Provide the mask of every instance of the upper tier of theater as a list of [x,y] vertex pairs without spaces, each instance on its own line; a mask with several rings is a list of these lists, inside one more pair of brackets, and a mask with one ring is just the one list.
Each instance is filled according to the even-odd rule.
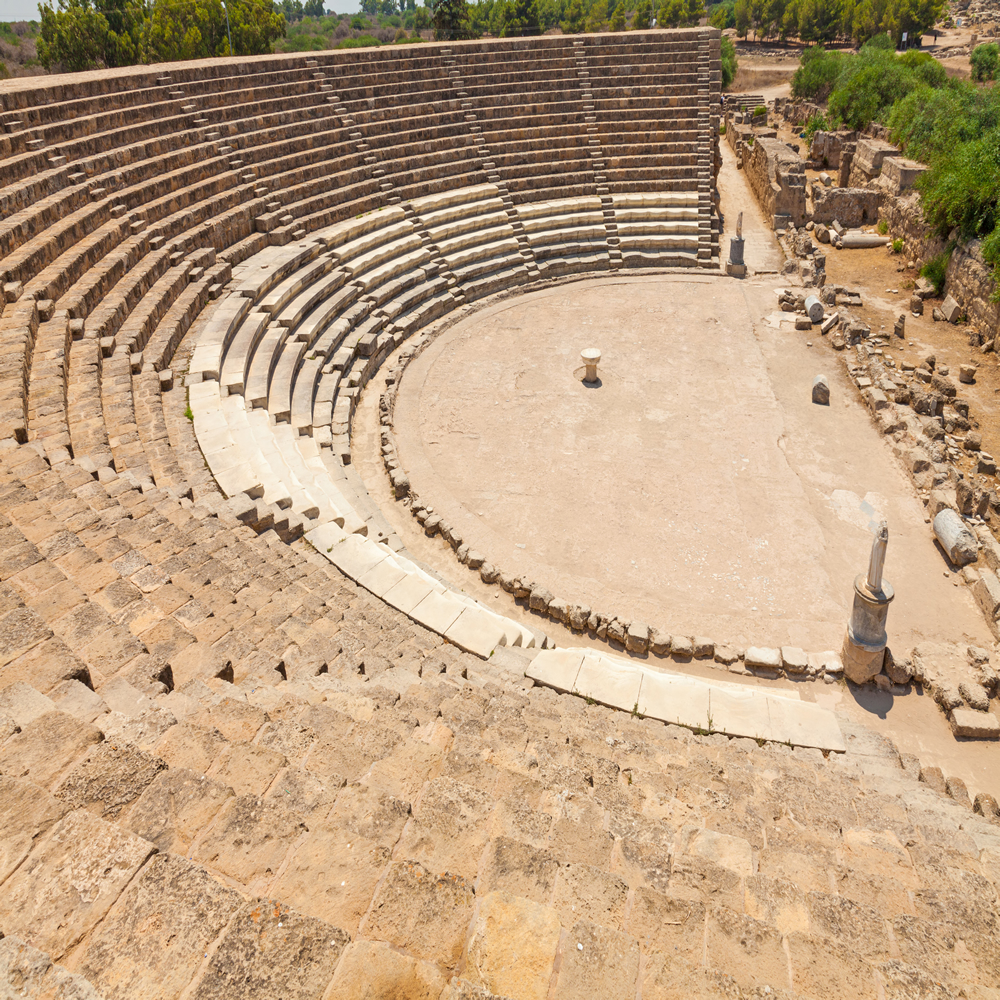
[[[518,242],[528,243],[515,212],[525,204],[586,196],[601,198],[607,242],[606,267],[657,264],[656,251],[622,258],[612,198],[625,193],[684,193],[696,201],[696,212],[686,212],[681,257],[672,251],[661,263],[718,266],[718,226],[713,195],[719,85],[719,33],[712,29],[454,43],[184,63],[6,82],[0,85],[0,279],[6,301],[35,300],[41,323],[58,313],[78,322],[72,336],[108,341],[124,329],[131,351],[141,350],[184,283],[168,280],[182,261],[205,292],[226,283],[231,268],[269,245],[281,245],[327,226],[392,205],[485,183],[496,184],[514,221]],[[35,321],[18,313],[0,334],[0,436],[25,440]],[[663,232],[678,236],[677,222],[669,221]]]

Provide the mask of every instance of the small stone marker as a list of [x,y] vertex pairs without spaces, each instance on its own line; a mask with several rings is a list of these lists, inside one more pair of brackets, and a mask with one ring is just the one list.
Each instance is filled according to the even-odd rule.
[[894,324],[894,329],[893,331],[895,336],[901,339],[905,339],[905,324],[906,318],[905,314],[900,314]]
[[581,357],[586,369],[584,376],[584,381],[588,383],[594,383],[598,381],[597,367],[601,359],[601,350],[594,348],[589,348],[581,351]]
[[938,512],[933,521],[933,528],[935,535],[949,559],[955,566],[963,566],[976,560],[978,553],[978,542],[975,536],[953,509],[945,508]]
[[959,373],[959,381],[964,384],[973,384],[975,381],[977,366],[970,364],[965,364],[960,366]]
[[826,376],[820,374],[815,377],[812,388],[812,401],[817,404],[824,405],[829,405],[830,391]]

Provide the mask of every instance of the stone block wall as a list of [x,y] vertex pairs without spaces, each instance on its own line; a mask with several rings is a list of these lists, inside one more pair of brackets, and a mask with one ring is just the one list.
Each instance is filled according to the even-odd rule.
[[812,218],[814,222],[828,224],[836,220],[846,227],[854,228],[859,226],[872,224],[877,221],[879,196],[876,191],[861,188],[825,187],[821,182],[814,182],[812,186],[813,209]]
[[825,131],[820,130],[814,133],[810,154],[811,159],[820,163],[824,168],[833,169],[839,168],[842,150],[845,143],[856,142],[858,132],[849,130]]
[[782,220],[775,218],[785,216],[790,223],[799,226],[807,221],[806,190],[806,180],[802,161],[799,155],[778,139],[758,137],[744,154],[744,169],[751,188],[766,215],[778,229]]
[[862,187],[880,175],[885,157],[899,156],[900,152],[899,148],[878,138],[864,137],[858,140],[851,167],[851,171],[849,180],[852,187]]

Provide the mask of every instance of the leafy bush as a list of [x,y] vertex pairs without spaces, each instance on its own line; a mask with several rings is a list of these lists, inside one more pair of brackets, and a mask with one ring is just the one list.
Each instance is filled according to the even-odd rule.
[[721,39],[721,71],[722,89],[727,89],[731,86],[738,67],[738,62],[735,47],[731,39],[724,35]]
[[940,296],[944,289],[947,268],[951,252],[950,248],[926,262],[920,272],[935,288],[936,295]]
[[1000,47],[995,41],[977,46],[970,55],[971,71],[972,80],[981,82],[994,80],[1000,67]]
[[336,48],[340,49],[344,49],[362,47],[376,47],[380,44],[377,38],[369,34],[365,34],[358,37],[344,39],[337,44]]
[[857,56],[845,59],[828,103],[829,116],[855,129],[863,129],[871,122],[885,122],[894,104],[908,94],[924,85],[924,77],[931,75],[931,71],[922,68],[920,75],[892,52],[880,47],[866,45]]
[[801,56],[800,65],[792,77],[791,89],[793,97],[819,101],[829,96],[835,85],[840,72],[842,57],[838,51],[827,52],[820,44],[806,48]]
[[888,232],[888,222],[884,219],[880,219],[878,223],[877,230],[879,234],[885,236]]
[[766,105],[759,105],[754,109],[752,117],[756,118],[757,117],[767,114],[767,109]]
[[904,245],[904,240],[901,238],[896,238],[891,241],[890,247],[893,254],[899,254],[902,252]]

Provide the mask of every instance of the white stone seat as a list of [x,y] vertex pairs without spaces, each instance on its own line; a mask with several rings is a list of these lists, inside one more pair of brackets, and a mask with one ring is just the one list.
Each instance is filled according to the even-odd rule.
[[222,357],[235,330],[251,308],[252,302],[248,297],[232,295],[220,304],[200,333],[189,367],[189,374],[200,374],[205,378],[218,379],[222,363]]
[[506,216],[502,216],[497,225],[481,228],[471,227],[460,233],[445,240],[435,241],[441,254],[449,263],[454,263],[464,249],[506,243],[511,249],[517,249],[518,245],[514,235],[513,227],[507,221]]
[[250,362],[265,333],[269,317],[267,313],[252,311],[242,320],[229,344],[224,356],[220,380],[225,392],[241,394],[245,391]]
[[338,333],[336,327],[344,318],[347,313],[357,305],[361,290],[357,284],[352,283],[343,287],[328,299],[319,304],[315,310],[306,317],[296,330],[296,336],[308,344],[307,355],[328,356],[334,344],[339,342],[343,335]]
[[313,425],[313,399],[324,361],[319,358],[303,359],[295,377],[292,390],[290,422],[293,428],[301,434],[311,434]]
[[639,192],[616,194],[612,194],[612,202],[616,212],[620,209],[635,208],[649,208],[658,206],[667,207],[675,207],[698,206],[699,200],[697,192],[693,191],[683,192]]
[[195,433],[206,461],[220,487],[229,496],[242,492],[254,498],[263,497],[264,487],[254,472],[242,451],[233,440],[222,409],[218,383],[214,380],[191,384],[189,391],[189,403],[194,419]]
[[247,297],[256,302],[269,293],[271,289],[289,274],[317,256],[323,249],[323,243],[314,236],[309,239],[284,246],[268,247],[253,257],[251,265],[244,268],[233,289],[236,295]]
[[351,219],[317,231],[311,238],[322,243],[327,249],[339,251],[348,244],[361,238],[370,233],[406,221],[406,215],[400,207],[394,206],[375,211],[356,219]]
[[579,214],[588,215],[594,213],[601,217],[602,211],[602,203],[600,197],[595,195],[530,203],[517,206],[517,212],[526,230],[529,228],[529,220]]
[[[330,257],[324,256],[310,262],[304,266],[292,270],[290,274],[278,283],[265,295],[257,301],[256,307],[277,316],[291,300],[303,290],[330,272],[335,264]],[[282,325],[294,325],[289,322]]]
[[414,228],[411,222],[405,219],[392,224],[373,227],[361,235],[342,244],[331,251],[332,256],[343,266],[364,256],[388,243],[406,239],[414,234]]
[[487,242],[479,242],[448,254],[445,257],[450,267],[456,274],[462,269],[471,264],[494,258],[501,260],[517,256],[523,263],[523,257],[520,253],[519,243],[512,239],[500,239]]
[[345,270],[336,269],[307,285],[285,305],[277,315],[277,322],[281,325],[296,329],[296,336],[307,341],[311,338],[299,336],[298,329],[306,315],[319,303],[326,301],[345,284],[349,276]]
[[268,328],[253,354],[249,368],[244,395],[250,407],[263,407],[267,405],[268,393],[272,374],[280,351],[288,334],[287,327],[273,326]]
[[499,190],[494,184],[486,183],[452,190],[415,199],[410,202],[410,206],[416,215],[425,220],[440,212],[445,212],[455,206],[462,205],[468,205],[491,200],[499,200]]
[[293,383],[307,345],[303,342],[287,339],[282,346],[268,386],[267,409],[277,421],[289,421],[291,414],[291,399]]
[[394,239],[371,249],[359,256],[343,259],[343,265],[355,279],[360,279],[363,285],[365,272],[371,272],[390,261],[390,265],[387,269],[389,277],[412,262],[411,266],[416,266],[421,261],[429,258],[429,253],[423,246],[419,236],[412,232],[408,235]]
[[267,460],[248,421],[246,413],[246,401],[237,395],[222,398],[222,411],[231,435],[248,463],[263,486],[263,499],[265,503],[274,504],[283,510],[292,507],[292,491]]

